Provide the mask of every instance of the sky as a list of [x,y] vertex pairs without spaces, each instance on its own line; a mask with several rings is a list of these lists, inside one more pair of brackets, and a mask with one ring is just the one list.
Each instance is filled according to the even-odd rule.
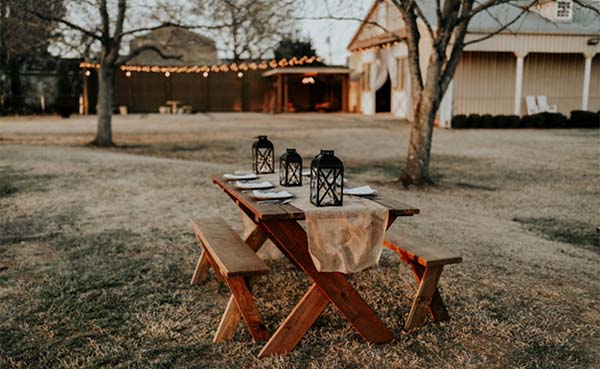
[[[349,54],[346,49],[351,39],[360,25],[360,20],[364,18],[375,0],[296,0],[299,5],[298,14],[298,28],[295,33],[302,39],[310,38],[318,56],[324,59],[325,63],[333,65],[345,65]],[[77,6],[78,2],[67,1],[67,11],[70,15],[69,20],[77,24],[84,24],[86,19],[92,19],[97,17],[96,8],[85,9]],[[185,14],[193,3],[188,0],[178,0],[169,3],[172,11]],[[50,47],[50,53],[71,57],[78,57],[77,51],[61,48],[58,44]],[[138,2],[132,1],[130,5],[130,12],[134,10],[142,17],[150,16],[144,12],[152,8],[134,5]],[[165,0],[141,0],[140,4],[146,3],[159,3]],[[330,18],[331,16],[356,19],[354,20],[335,20]],[[125,41],[123,46],[126,53],[129,41]],[[228,56],[219,51],[219,56],[223,58]],[[310,18],[324,18],[322,19],[308,19]],[[78,45],[77,40],[72,43]]]
[[[326,20],[311,20],[305,19],[300,21],[300,28],[301,36],[308,37],[312,40],[318,55],[325,59],[326,64],[344,65],[348,56],[347,47],[351,39],[354,35],[360,23],[357,21],[344,21],[328,19]],[[326,17],[330,14],[338,17],[363,19],[372,5],[374,0],[304,0],[305,5],[301,11],[300,17],[304,18],[309,17]]]

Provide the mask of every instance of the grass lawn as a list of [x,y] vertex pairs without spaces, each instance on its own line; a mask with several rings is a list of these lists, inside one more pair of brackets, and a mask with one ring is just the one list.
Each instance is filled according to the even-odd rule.
[[[397,183],[406,155],[410,125],[382,117],[369,118],[353,115],[324,115],[200,114],[187,116],[132,115],[114,118],[116,148],[102,150],[85,146],[93,137],[95,117],[76,117],[66,120],[50,117],[0,118],[0,368],[474,368],[600,368],[600,247],[595,231],[600,217],[600,130],[435,130],[431,168],[436,187],[405,190]],[[237,207],[210,181],[209,174],[249,168],[251,137],[267,133],[279,152],[293,146],[307,159],[323,148],[334,148],[354,183],[371,185],[384,194],[420,208],[421,214],[396,221],[396,225],[439,245],[459,251],[465,260],[444,270],[440,286],[453,320],[446,323],[427,323],[415,333],[407,334],[402,329],[415,288],[412,273],[387,249],[379,266],[352,276],[351,282],[398,339],[389,345],[368,345],[330,306],[289,356],[255,359],[263,344],[252,343],[243,323],[232,342],[213,345],[212,338],[230,293],[212,277],[204,285],[188,285],[199,251],[188,220],[201,215],[219,215],[241,231]],[[308,279],[285,259],[269,263],[274,272],[258,278],[254,291],[264,321],[272,333],[308,288]]]

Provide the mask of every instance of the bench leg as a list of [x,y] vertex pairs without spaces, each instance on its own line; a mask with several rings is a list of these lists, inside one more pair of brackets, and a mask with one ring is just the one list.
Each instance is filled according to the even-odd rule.
[[249,289],[243,277],[233,277],[231,278],[227,278],[227,283],[232,293],[232,295],[239,311],[244,319],[252,336],[255,341],[264,340],[268,340],[270,335],[267,329],[261,321],[259,313]]
[[202,253],[198,260],[194,273],[191,280],[191,285],[194,285],[207,279],[210,265],[208,257],[206,252],[202,248]]
[[[446,321],[450,319],[450,317],[446,307],[436,285],[436,288],[433,294],[431,303],[428,308],[430,313],[432,317],[435,321]],[[425,271],[425,267],[413,261],[411,264],[417,283],[420,285]]]
[[235,334],[236,328],[241,318],[241,314],[236,303],[233,295],[231,295],[224,313],[214,338],[212,342],[216,343],[227,340],[231,340]]
[[305,294],[289,315],[277,330],[269,341],[260,352],[258,357],[261,358],[272,355],[279,355],[291,352],[301,339],[305,333],[329,304],[329,300],[318,288],[314,283]]
[[437,284],[439,280],[443,267],[429,267],[431,268],[426,268],[424,273],[416,295],[413,301],[410,312],[405,325],[405,330],[409,331],[421,325],[424,321],[432,301],[432,298],[437,288]]

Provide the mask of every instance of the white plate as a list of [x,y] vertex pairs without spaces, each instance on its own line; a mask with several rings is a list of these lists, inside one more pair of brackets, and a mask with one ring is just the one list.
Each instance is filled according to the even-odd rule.
[[233,180],[254,180],[258,178],[257,174],[251,173],[236,173],[232,174],[224,174],[223,177],[226,180],[232,181]]
[[272,188],[275,186],[273,184],[267,181],[257,182],[259,181],[247,181],[249,182],[236,181],[235,183],[235,187],[239,189],[246,190],[248,190],[253,189],[251,190],[260,189],[267,189]]
[[345,189],[344,189],[343,193],[347,195],[360,196],[370,196],[374,195],[378,192],[377,191],[369,186],[370,185],[367,185],[363,186],[353,188]]
[[274,200],[289,199],[294,197],[294,195],[286,191],[266,191],[254,190],[252,193],[252,197],[258,200]]

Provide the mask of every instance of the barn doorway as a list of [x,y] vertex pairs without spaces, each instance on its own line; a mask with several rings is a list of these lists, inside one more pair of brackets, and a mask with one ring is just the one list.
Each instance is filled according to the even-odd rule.
[[375,108],[376,113],[385,112],[391,112],[391,81],[389,75],[388,75],[385,82],[376,92],[376,110]]

